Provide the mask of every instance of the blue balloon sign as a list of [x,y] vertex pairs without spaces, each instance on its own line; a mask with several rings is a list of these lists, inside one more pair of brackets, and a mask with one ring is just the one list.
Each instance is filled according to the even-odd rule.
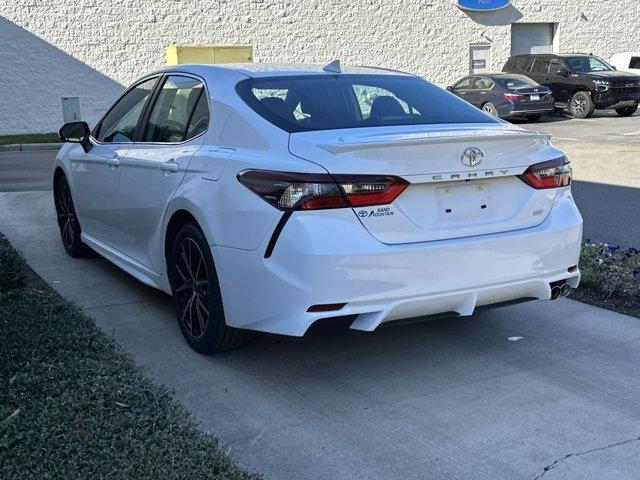
[[465,10],[478,11],[489,11],[498,10],[507,7],[510,3],[511,0],[457,0],[456,4],[460,8]]

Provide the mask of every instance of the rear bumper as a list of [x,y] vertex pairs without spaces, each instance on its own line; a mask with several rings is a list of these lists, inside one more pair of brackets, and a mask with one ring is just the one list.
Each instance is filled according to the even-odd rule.
[[[232,326],[301,337],[316,320],[339,315],[358,315],[351,327],[369,331],[388,321],[446,312],[471,315],[476,307],[523,298],[550,299],[549,282],[567,279],[574,288],[579,282],[580,272],[568,273],[567,268],[578,264],[582,232],[582,219],[568,190],[558,194],[555,206],[544,222],[533,228],[510,232],[458,239],[399,245],[385,245],[374,239],[362,226],[350,209],[295,213],[283,230],[271,257],[263,258],[268,239],[255,251],[212,246],[220,280],[227,323]],[[307,313],[309,305],[347,303],[336,312]]]
[[510,111],[508,115],[511,116],[517,116],[538,115],[551,113],[555,110],[552,103],[551,105],[543,108],[519,109],[515,109]]

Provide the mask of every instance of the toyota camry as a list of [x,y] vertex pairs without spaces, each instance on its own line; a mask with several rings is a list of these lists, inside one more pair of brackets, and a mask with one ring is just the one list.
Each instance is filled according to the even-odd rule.
[[94,250],[142,282],[172,295],[178,323],[187,342],[198,352],[208,353],[240,347],[254,330],[302,337],[312,324],[334,317],[349,316],[352,329],[371,331],[383,324],[441,315],[469,316],[478,308],[567,295],[579,282],[578,262],[583,222],[571,195],[571,166],[565,154],[551,144],[548,135],[531,132],[492,117],[441,88],[411,74],[370,67],[341,68],[338,61],[326,65],[177,65],[145,75],[128,88],[91,130],[85,122],[66,123],[59,132],[64,144],[57,155],[53,176],[55,205],[63,246],[72,257]]

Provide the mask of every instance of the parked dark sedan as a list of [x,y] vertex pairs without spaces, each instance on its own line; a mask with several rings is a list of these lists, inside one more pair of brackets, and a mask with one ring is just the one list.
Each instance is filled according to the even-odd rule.
[[549,88],[538,84],[524,75],[512,74],[483,74],[465,77],[447,89],[456,95],[493,116],[502,117],[525,117],[530,121],[538,121],[542,115],[554,111],[554,99]]

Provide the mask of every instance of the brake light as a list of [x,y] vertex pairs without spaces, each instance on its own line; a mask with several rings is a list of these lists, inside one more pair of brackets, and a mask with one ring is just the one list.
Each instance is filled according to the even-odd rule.
[[536,189],[541,189],[556,188],[570,185],[572,178],[572,170],[570,166],[570,162],[568,158],[564,156],[559,158],[535,164],[529,167],[523,174],[519,175],[519,178],[532,187]]
[[504,97],[508,100],[513,101],[525,100],[527,97],[527,95],[522,94],[508,93],[504,93]]
[[406,188],[409,183],[400,177],[371,175],[346,175],[310,174],[253,170],[248,170],[238,174],[238,180],[244,185],[276,208],[287,211],[296,210],[310,210],[381,205],[391,203]]

